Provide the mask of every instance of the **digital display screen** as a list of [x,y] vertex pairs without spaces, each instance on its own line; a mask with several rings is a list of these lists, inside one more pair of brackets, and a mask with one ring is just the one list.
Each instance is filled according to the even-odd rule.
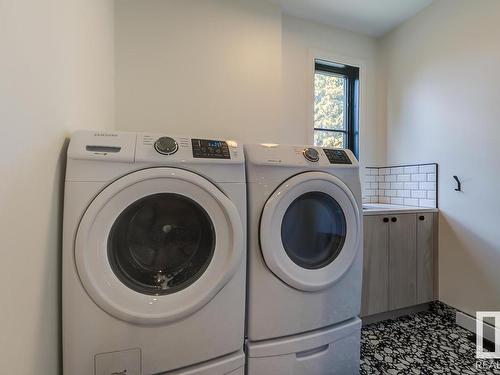
[[349,157],[345,151],[340,149],[323,149],[328,159],[331,164],[352,164],[352,163]]
[[206,142],[208,147],[212,147],[219,148],[222,146],[223,142],[219,141],[210,141],[210,140]]
[[230,159],[230,155],[229,148],[226,142],[217,140],[196,139],[192,139],[191,142],[192,143],[193,155],[194,158],[199,158],[222,159]]

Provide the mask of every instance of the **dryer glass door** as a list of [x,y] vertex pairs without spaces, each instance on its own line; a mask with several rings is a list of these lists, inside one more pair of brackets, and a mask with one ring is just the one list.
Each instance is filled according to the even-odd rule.
[[360,210],[354,196],[347,186],[338,178],[325,172],[306,172],[295,176],[286,181],[270,196],[263,209],[260,230],[260,242],[265,261],[270,270],[284,282],[297,289],[307,291],[315,291],[323,289],[331,285],[344,275],[352,265],[361,246],[361,231]]
[[334,198],[327,194],[317,191],[313,191],[301,195],[292,202],[284,214],[281,227],[281,236],[284,249],[292,261],[301,267],[309,269],[323,268],[332,262],[340,254],[346,238],[346,220],[342,208]]

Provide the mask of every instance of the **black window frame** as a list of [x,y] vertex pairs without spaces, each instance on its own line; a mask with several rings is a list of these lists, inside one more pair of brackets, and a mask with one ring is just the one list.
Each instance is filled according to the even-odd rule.
[[313,132],[318,131],[325,131],[335,133],[341,133],[346,136],[347,144],[347,148],[351,150],[359,160],[359,69],[358,67],[316,59],[314,74],[323,72],[324,73],[330,73],[342,76],[346,79],[346,93],[347,101],[346,105],[347,113],[346,119],[347,119],[346,129],[344,130],[322,128],[318,128],[313,125]]

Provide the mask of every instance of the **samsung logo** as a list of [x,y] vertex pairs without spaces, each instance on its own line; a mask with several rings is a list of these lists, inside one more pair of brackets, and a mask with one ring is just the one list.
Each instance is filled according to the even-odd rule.
[[112,133],[94,133],[94,136],[99,137],[116,137],[119,135]]

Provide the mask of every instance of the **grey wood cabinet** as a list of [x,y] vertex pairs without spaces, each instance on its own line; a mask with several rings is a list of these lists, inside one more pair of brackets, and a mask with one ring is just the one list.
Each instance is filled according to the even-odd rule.
[[437,298],[437,277],[438,273],[437,266],[437,219],[436,214],[431,213],[416,214],[417,220],[417,231],[416,235],[417,253],[417,303],[424,303],[432,301]]
[[388,223],[383,221],[383,216],[364,216],[364,250],[363,277],[362,300],[362,315],[365,316],[376,314],[382,312],[387,311],[389,307],[388,290]]
[[364,254],[363,275],[362,316],[366,316],[407,307],[435,300],[437,284],[437,230],[435,213],[412,213],[393,215],[370,215],[364,216]]
[[389,226],[389,310],[394,310],[410,306],[415,305],[417,301],[417,292],[416,288],[417,278],[417,273],[416,268],[417,264],[416,227],[416,215],[412,214],[404,214],[402,215],[391,215]]

